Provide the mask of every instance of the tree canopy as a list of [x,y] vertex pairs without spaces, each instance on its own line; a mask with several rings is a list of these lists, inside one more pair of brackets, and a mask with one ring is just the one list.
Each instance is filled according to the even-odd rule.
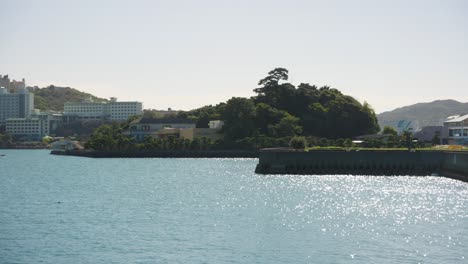
[[351,96],[345,95],[337,89],[326,86],[319,87],[308,83],[302,83],[296,87],[287,81],[290,73],[287,69],[278,67],[274,69],[258,82],[259,87],[252,90],[257,94],[250,98],[243,98],[233,97],[225,103],[221,103],[215,106],[207,106],[179,114],[196,121],[198,127],[207,127],[209,120],[221,119],[225,121],[224,130],[227,140],[235,140],[255,136],[262,136],[274,138],[291,137],[300,135],[334,139],[339,138],[352,138],[360,135],[376,133],[380,131],[375,113],[369,104],[365,102],[362,104]]
[[[250,98],[233,97],[226,102],[202,107],[191,111],[175,113],[176,117],[193,120],[198,128],[207,128],[209,120],[223,120],[224,141],[216,143],[221,147],[230,148],[254,148],[280,146],[287,146],[292,138],[301,136],[325,146],[328,139],[337,140],[341,145],[353,143],[349,139],[360,135],[373,134],[380,131],[375,113],[368,103],[361,103],[352,97],[328,86],[319,87],[308,83],[302,83],[296,87],[292,84],[287,82],[289,71],[284,68],[276,68],[258,82],[259,87],[252,90],[257,94]],[[106,140],[119,137],[113,135],[109,137],[111,130],[107,127],[93,132],[94,148],[104,148]],[[120,138],[121,143],[125,146],[127,139]],[[149,142],[149,145],[159,145],[163,143]],[[110,141],[109,144],[120,145]],[[193,147],[200,142],[195,142]]]

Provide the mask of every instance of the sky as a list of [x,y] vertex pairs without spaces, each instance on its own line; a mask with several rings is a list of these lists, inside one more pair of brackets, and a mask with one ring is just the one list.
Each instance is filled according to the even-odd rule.
[[102,97],[116,97],[122,101],[142,101],[145,108],[188,110],[225,101],[232,97],[250,97],[259,80],[277,66],[289,69],[289,81],[293,84],[308,83],[320,86],[328,85],[371,105],[377,113],[416,103],[444,99],[453,99],[468,103],[468,1],[462,0],[390,0],[334,1],[218,0],[168,1],[64,0],[0,0],[1,13],[0,20],[0,74],[7,74],[14,79],[25,78],[27,85],[43,87],[49,85],[68,86]]

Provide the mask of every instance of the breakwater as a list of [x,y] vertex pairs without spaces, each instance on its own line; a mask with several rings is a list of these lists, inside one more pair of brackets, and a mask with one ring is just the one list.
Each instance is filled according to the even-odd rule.
[[308,151],[310,152],[287,150],[262,150],[259,156],[259,163],[256,168],[256,173],[267,174],[301,174],[324,175],[346,174],[357,175],[385,175],[389,176],[398,175],[410,175],[419,176],[438,175],[468,181],[468,153],[464,152],[418,151],[380,151],[376,150],[368,151]]
[[81,150],[69,150],[65,151],[59,150],[53,150],[50,154],[57,155],[74,156],[96,158],[257,158],[260,152],[256,151],[232,150],[201,150],[179,151],[169,151],[171,150],[163,151],[146,150],[130,151],[103,151]]

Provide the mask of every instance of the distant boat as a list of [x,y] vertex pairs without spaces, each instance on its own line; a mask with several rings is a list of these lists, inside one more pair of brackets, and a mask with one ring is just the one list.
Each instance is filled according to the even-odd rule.
[[4,154],[0,154],[0,156],[7,156]]

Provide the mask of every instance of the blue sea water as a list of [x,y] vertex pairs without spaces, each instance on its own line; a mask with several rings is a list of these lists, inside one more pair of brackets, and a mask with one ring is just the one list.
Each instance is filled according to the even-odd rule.
[[6,156],[0,157],[0,263],[468,263],[468,184],[450,179],[435,177],[307,176],[289,175],[258,175],[253,173],[257,159],[97,159],[48,155],[46,150],[0,150]]

